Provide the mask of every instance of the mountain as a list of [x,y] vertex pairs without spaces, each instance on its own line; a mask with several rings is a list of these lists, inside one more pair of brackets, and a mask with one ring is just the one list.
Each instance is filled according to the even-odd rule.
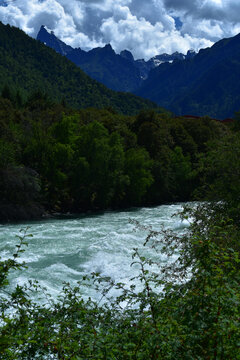
[[[28,36],[20,29],[0,23],[0,92],[5,84],[14,89],[19,89],[23,96],[27,96],[32,92],[39,90],[47,93],[53,100],[60,101],[64,98],[70,106],[77,108],[95,107],[99,108],[110,107],[121,113],[130,114],[136,113],[141,109],[157,107],[156,105],[149,101],[128,93],[120,93],[109,90],[105,86],[90,78],[78,67],[67,59],[46,46]],[[63,47],[64,51],[70,49]]]
[[71,46],[67,45],[55,36],[53,31],[49,30],[46,26],[42,25],[37,36],[38,41],[39,40],[50,47],[54,49],[54,50],[62,55],[66,55],[74,49]]
[[[238,80],[240,76],[240,35],[219,41],[210,48],[200,50],[196,55],[192,50],[185,55],[179,53],[158,55],[148,61],[140,60],[135,60],[130,52],[126,50],[117,55],[109,44],[102,48],[96,48],[87,52],[80,49],[74,49],[60,40],[50,31],[42,25],[40,32],[41,41],[49,46],[46,46],[28,36],[21,30],[0,23],[0,90],[7,84],[14,89],[18,88],[25,98],[29,93],[39,90],[46,92],[55,100],[59,101],[64,98],[70,105],[76,108],[93,107],[111,107],[120,113],[133,114],[144,108],[152,108],[156,106],[152,101],[180,115],[188,114],[201,116],[206,115],[220,119],[232,117],[240,108],[240,84]],[[123,90],[134,89],[135,94],[150,100],[144,100],[129,93],[120,93],[112,91],[86,75],[79,67],[114,88]],[[57,51],[54,51],[49,47],[53,47]]]
[[36,38],[62,55],[64,55],[70,60],[77,65],[91,77],[96,80],[102,83],[109,88],[118,91],[133,91],[139,88],[144,80],[148,77],[150,70],[165,62],[171,62],[175,60],[182,60],[194,56],[196,52],[190,52],[186,55],[176,52],[172,55],[166,54],[157,55],[146,62],[144,59],[134,60],[132,53],[127,50],[122,51],[119,55],[115,53],[110,44],[108,44],[102,48],[95,48],[87,52],[79,48],[75,49],[67,45],[56,37],[53,32],[43,25],[42,25]]
[[142,79],[145,80],[147,79],[151,70],[166,62],[172,63],[173,61],[178,60],[183,60],[193,58],[196,54],[194,50],[189,50],[185,56],[184,54],[177,52],[175,52],[171,55],[166,53],[158,55],[146,61],[143,59],[137,60],[136,59],[135,64],[138,68]]
[[95,48],[87,52],[80,49],[75,49],[71,52],[67,54],[67,58],[79,66],[91,77],[102,83],[109,88],[119,91],[132,91],[140,86],[141,82],[140,74],[138,69],[133,62],[115,53],[110,44],[108,44],[102,48]]
[[70,60],[77,65],[92,78],[102,83],[110,89],[118,91],[132,91],[140,86],[141,82],[140,72],[133,62],[126,58],[115,53],[110,44],[108,44],[102,48],[95,48],[87,52],[79,48],[74,49],[67,45],[56,37],[53,32],[48,30],[45,26],[42,26],[36,38],[57,52],[65,56]]
[[231,38],[221,40],[213,45],[211,48],[202,49],[198,54],[182,61],[176,61],[172,63],[165,63],[151,71],[148,78],[144,82],[140,89],[136,91],[136,94],[148,98],[162,106],[180,115],[189,114],[202,116],[207,115],[221,119],[234,116],[234,112],[239,111],[240,107],[240,84],[238,80],[240,77],[240,34]]

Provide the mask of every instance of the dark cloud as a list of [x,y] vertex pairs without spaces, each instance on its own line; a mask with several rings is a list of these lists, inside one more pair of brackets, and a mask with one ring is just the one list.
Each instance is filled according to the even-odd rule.
[[163,4],[166,9],[179,10],[190,11],[196,9],[199,5],[200,2],[197,0],[163,0]]
[[152,24],[156,24],[159,20],[163,20],[163,18],[164,8],[159,6],[156,4],[151,0],[147,1],[141,0],[134,0],[129,4],[129,8],[133,15],[137,16],[139,18],[143,17],[147,20]]
[[224,23],[231,22],[239,22],[240,0],[180,0],[162,0],[165,8],[174,12],[181,12],[183,15],[192,17],[194,19],[202,19],[223,21]]

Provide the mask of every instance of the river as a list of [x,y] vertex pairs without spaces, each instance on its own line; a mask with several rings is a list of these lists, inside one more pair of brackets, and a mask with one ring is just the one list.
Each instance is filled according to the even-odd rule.
[[[134,225],[130,223],[129,219],[137,220],[142,225],[151,226],[155,230],[160,230],[162,226],[181,232],[189,225],[187,221],[182,223],[179,216],[171,217],[183,208],[181,204],[165,205],[149,208],[140,208],[116,212],[108,212],[95,214],[44,220],[20,224],[10,224],[0,225],[0,255],[2,260],[9,258],[15,252],[15,246],[18,242],[16,236],[21,228],[30,227],[28,233],[34,236],[27,239],[28,245],[20,260],[26,262],[27,268],[19,272],[13,271],[10,276],[12,289],[18,284],[22,285],[30,279],[39,281],[53,297],[57,297],[64,281],[74,285],[84,276],[98,271],[102,276],[107,276],[116,281],[120,281],[128,285],[132,277],[138,274],[138,266],[131,266],[132,260],[133,248],[137,248],[145,256],[157,256],[151,248],[143,246],[146,235],[145,231],[134,231]],[[83,296],[98,299],[100,295],[91,287],[82,289]],[[159,261],[163,262],[168,260],[163,257]]]

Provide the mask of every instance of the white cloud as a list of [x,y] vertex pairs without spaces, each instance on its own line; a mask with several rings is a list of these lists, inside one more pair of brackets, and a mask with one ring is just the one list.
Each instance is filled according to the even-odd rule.
[[14,26],[16,26],[22,29],[27,32],[30,30],[26,28],[26,21],[22,12],[19,8],[10,4],[7,6],[1,6],[0,9],[0,19],[4,24],[8,24],[8,23]]
[[[202,47],[210,46],[213,42],[225,37],[232,36],[240,32],[240,0],[234,0],[112,0],[5,0],[6,6],[0,6],[0,19],[4,24],[9,23],[22,29],[34,38],[42,24],[53,30],[58,37],[72,46],[89,50],[93,47],[102,46],[107,43],[111,43],[116,52],[126,49],[131,50],[136,58],[147,58],[163,52],[170,53],[176,51],[186,52],[190,48],[197,50]],[[183,25],[180,29],[176,29],[174,17],[179,17]]]
[[105,39],[109,42],[118,53],[123,49],[127,49],[131,51],[136,59],[143,57],[146,59],[155,55],[165,52],[171,53],[177,51],[187,52],[191,48],[198,49],[202,47],[210,46],[212,43],[205,39],[201,39],[193,38],[188,35],[183,36],[175,29],[174,20],[172,20],[172,25],[169,31],[165,30],[163,25],[160,21],[153,25],[148,21],[143,18],[138,19],[129,12],[125,18],[117,22],[114,17],[109,18],[104,21],[100,29],[103,34]]
[[194,36],[200,38],[206,38],[212,41],[215,41],[216,39],[220,39],[224,37],[224,31],[222,27],[220,22],[214,20],[202,19],[204,20],[199,20],[198,24],[193,28],[192,25],[192,20],[188,18],[183,25],[181,31],[182,34],[187,34],[191,33],[193,37]]
[[165,8],[173,14],[171,15],[179,16],[184,24],[181,30],[182,34],[186,33],[201,37],[205,37],[210,40],[216,41],[224,37],[228,37],[237,35],[240,24],[240,20],[239,16],[240,10],[240,0],[181,0],[183,1],[175,0],[163,0]]

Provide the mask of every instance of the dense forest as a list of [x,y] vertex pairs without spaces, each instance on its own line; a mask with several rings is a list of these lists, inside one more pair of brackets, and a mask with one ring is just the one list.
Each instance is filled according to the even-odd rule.
[[6,85],[0,99],[0,217],[1,221],[24,219],[39,217],[45,212],[65,212],[77,213],[89,210],[114,209],[133,206],[154,205],[167,202],[186,201],[195,197],[203,199],[205,194],[196,195],[196,189],[200,184],[203,176],[201,161],[201,156],[207,152],[207,142],[223,138],[231,131],[232,124],[225,124],[206,117],[201,119],[176,117],[166,112],[158,113],[153,110],[140,111],[137,116],[127,116],[117,113],[111,109],[97,109],[91,108],[74,110],[63,103],[54,103],[45,94],[38,92],[31,95],[24,103],[18,91],[12,93]]
[[93,106],[97,108],[112,107],[115,111],[126,114],[132,114],[137,113],[140,109],[157,107],[155,104],[148,100],[141,98],[129,93],[117,92],[111,90],[88,76],[78,67],[70,61],[43,44],[26,35],[24,32],[17,28],[7,25],[3,25],[0,21],[0,92],[6,83],[14,91],[17,87],[23,98],[27,98],[28,94],[37,90],[45,92],[55,101],[67,101],[69,105],[75,108],[83,108]]

